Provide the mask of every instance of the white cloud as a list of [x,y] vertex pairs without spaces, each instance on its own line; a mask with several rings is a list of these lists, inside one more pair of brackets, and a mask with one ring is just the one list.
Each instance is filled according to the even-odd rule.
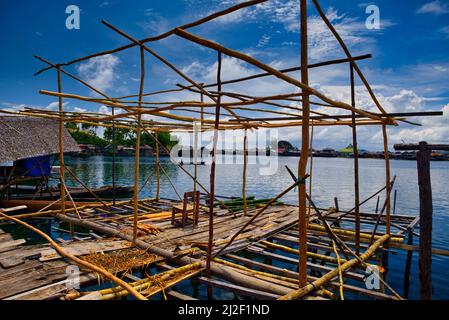
[[[288,83],[278,80],[273,77],[265,77],[248,81],[244,83],[240,83],[225,85],[224,84],[223,91],[233,91],[254,96],[264,96],[272,94],[276,94],[289,92],[293,92],[297,89]],[[222,60],[222,80],[224,81],[253,75],[262,72],[262,70],[255,68],[240,60],[230,57],[224,57]],[[196,82],[215,83],[218,64],[217,62],[208,65],[200,63],[199,61],[195,61],[182,69],[188,75],[198,81]],[[282,63],[278,61],[275,61],[269,64],[277,68],[282,67]]]
[[76,68],[81,78],[87,82],[95,88],[101,91],[106,91],[112,87],[114,80],[118,78],[116,74],[116,67],[120,62],[119,58],[113,55],[103,55],[105,56],[95,57],[82,64],[81,64]]
[[427,14],[427,13],[439,15],[442,14],[449,13],[449,5],[448,3],[444,3],[438,0],[424,4],[415,12],[418,14]]
[[432,143],[447,143],[449,140],[449,103],[443,107],[443,117],[434,117],[422,118],[421,124],[422,122],[423,126],[421,127],[417,127],[397,128],[396,130],[392,130],[390,137],[391,143],[411,142],[415,143],[421,141],[426,141]]
[[447,39],[449,39],[449,26],[444,26],[446,27],[441,28],[439,31],[444,34]]
[[[223,21],[235,23],[253,21],[266,21],[282,25],[286,32],[295,33],[300,33],[299,8],[299,0],[271,0],[236,12],[228,18],[222,18]],[[377,43],[373,35],[383,31],[395,23],[385,18],[381,19],[381,30],[368,30],[365,25],[365,21],[359,19],[340,12],[332,7],[328,7],[326,12],[326,16],[349,47],[357,45],[358,51],[365,50],[373,51],[373,46]],[[332,58],[339,56],[343,52],[338,43],[319,15],[310,14],[308,18],[309,48],[310,60],[318,60]],[[257,45],[257,47],[263,47],[269,39],[264,35]],[[283,45],[290,46],[299,44],[291,41],[285,41]],[[226,5],[235,5],[239,0],[226,1]],[[220,6],[225,5],[220,2]]]
[[[59,109],[59,102],[57,101],[50,103],[45,107],[45,109],[54,111]],[[68,102],[63,102],[62,106],[64,107],[67,106]]]
[[144,11],[144,15],[147,19],[143,22],[139,22],[138,24],[143,30],[151,35],[158,35],[167,31],[171,29],[171,22],[167,19],[162,16],[157,12],[150,8]]
[[87,111],[87,109],[78,107],[74,107],[73,110],[73,112],[82,113],[88,112]]

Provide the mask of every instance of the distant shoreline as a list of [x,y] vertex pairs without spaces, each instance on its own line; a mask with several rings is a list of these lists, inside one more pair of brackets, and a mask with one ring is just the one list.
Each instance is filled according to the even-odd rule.
[[[100,154],[65,154],[68,156],[75,158],[89,158],[97,156],[112,157],[112,155],[108,154],[104,154],[98,153]],[[299,155],[287,155],[281,154],[263,155],[249,154],[248,156],[255,157],[253,156],[260,157],[258,156],[271,157],[282,157],[299,158]],[[313,158],[343,159],[353,160],[353,157],[341,156],[325,157],[327,156],[318,156],[314,155]],[[417,161],[413,158],[402,158],[398,157],[390,156],[390,160]],[[386,160],[382,157],[371,157],[363,156],[358,159],[363,159]],[[134,157],[134,154],[125,154],[127,155],[119,154],[115,157],[120,158]],[[449,161],[449,158],[439,159],[431,158],[431,161],[440,162],[444,162]],[[216,156],[241,156],[244,154],[219,154]],[[155,158],[155,155],[140,155],[140,158]],[[168,158],[171,156],[164,154],[158,156],[161,158]],[[182,159],[187,159],[190,157],[182,157]],[[200,163],[200,159],[197,161]]]

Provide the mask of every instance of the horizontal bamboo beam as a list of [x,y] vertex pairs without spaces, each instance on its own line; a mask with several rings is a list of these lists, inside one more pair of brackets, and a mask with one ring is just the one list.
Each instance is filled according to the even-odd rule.
[[[381,114],[375,113],[376,116],[384,118],[407,117],[414,117],[437,116],[442,116],[444,112],[438,111],[430,111],[428,112],[407,112],[389,113]],[[295,116],[293,117],[259,118],[253,118],[240,121],[287,121],[300,120],[303,118],[300,116]],[[322,115],[320,116],[310,116],[311,120],[336,119],[348,119],[352,118],[352,115]],[[366,118],[365,116],[355,115],[355,118],[359,119],[362,118]],[[227,121],[236,121],[236,119],[230,119]]]
[[[228,14],[232,13],[241,9],[265,2],[266,0],[250,0],[252,1],[243,2],[236,5],[214,13],[195,21],[181,26],[182,29],[186,29],[201,25],[207,22]],[[80,58],[75,59],[69,62],[58,64],[61,66],[67,66],[90,59],[96,57],[115,53],[137,46],[136,42],[117,48],[96,53]],[[139,42],[143,43],[156,41],[164,39],[174,34],[176,28],[170,30],[159,35],[140,40]],[[53,66],[49,66],[38,71],[35,75],[36,76],[44,72],[53,68]]]
[[[231,84],[250,80],[270,76],[273,74],[267,72],[265,73],[261,73],[245,77],[225,81],[221,84]],[[339,59],[326,61],[308,65],[308,69],[311,69],[326,66],[349,62],[351,61],[347,58],[343,59]],[[284,69],[279,70],[280,72],[285,73],[289,73],[302,70],[300,66],[299,67],[295,67]],[[353,57],[354,60],[359,60],[368,59],[372,57],[371,53],[363,55]],[[213,87],[217,85],[215,82],[210,84],[206,84],[202,87]]]
[[353,107],[345,103],[332,100],[316,90],[305,84],[284,74],[278,70],[267,65],[249,56],[225,47],[217,43],[199,37],[178,28],[175,32],[175,34],[185,39],[211,49],[215,50],[232,57],[237,58],[268,72],[274,76],[306,91],[327,103],[335,107],[352,111],[365,116],[369,118],[383,122],[385,121],[388,123],[388,119],[384,120],[381,118],[365,111]]

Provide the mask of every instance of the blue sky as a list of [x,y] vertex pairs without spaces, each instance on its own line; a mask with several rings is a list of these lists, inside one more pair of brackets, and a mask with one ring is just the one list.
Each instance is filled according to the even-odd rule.
[[[117,47],[129,42],[99,22],[104,19],[136,38],[145,38],[197,19],[212,12],[236,4],[238,0],[218,0],[126,1],[119,0],[97,1],[55,1],[47,0],[25,1],[0,0],[0,38],[2,42],[0,53],[0,108],[15,109],[26,106],[54,109],[56,99],[38,94],[40,89],[56,90],[56,75],[53,70],[36,77],[32,75],[44,65],[32,57],[34,53],[56,63],[63,62],[98,51]],[[404,125],[390,129],[391,142],[415,142],[424,138],[430,142],[447,143],[449,137],[449,0],[417,0],[377,1],[321,0],[321,5],[354,54],[372,53],[374,58],[358,62],[385,109],[392,112],[428,110],[445,110],[445,117],[414,120],[422,122],[423,128]],[[279,68],[293,67],[299,64],[298,0],[271,0],[254,8],[240,11],[228,17],[191,29],[193,33],[251,55],[263,62]],[[139,63],[137,49],[72,66],[67,70],[94,84],[112,96],[121,96],[138,92]],[[148,45],[197,81],[211,82],[215,79],[216,53],[173,36]],[[322,23],[311,4],[309,11],[310,57],[313,62],[344,57],[344,53]],[[347,64],[310,71],[311,85],[333,98],[347,102],[349,97]],[[147,58],[147,91],[171,88],[178,83],[186,83],[152,58]],[[293,92],[291,86],[271,78],[265,78],[242,85],[225,87],[226,91],[237,90],[259,95],[282,92]],[[316,130],[316,147],[343,147],[351,141],[350,128],[320,128]],[[223,78],[228,79],[257,73],[258,69],[233,59],[224,57]],[[380,128],[359,128],[361,148],[380,149]],[[66,6],[76,4],[81,10],[81,30],[69,30],[65,28]],[[368,30],[365,25],[366,7],[372,3],[380,8],[381,30]],[[93,93],[66,77],[63,82],[63,91],[89,96]],[[66,100],[66,110],[106,111],[101,106]],[[375,110],[364,88],[357,83],[357,105],[362,108]],[[280,130],[280,137],[299,143],[297,129]],[[197,98],[188,94],[165,99]]]

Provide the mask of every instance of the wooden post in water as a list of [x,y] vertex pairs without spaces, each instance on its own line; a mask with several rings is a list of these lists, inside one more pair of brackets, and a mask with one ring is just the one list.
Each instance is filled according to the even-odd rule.
[[420,233],[419,256],[420,286],[420,300],[428,300],[432,299],[431,259],[432,241],[432,195],[430,169],[430,150],[427,146],[427,142],[419,142],[419,150],[417,153],[417,159],[418,179],[420,202]]
[[[412,261],[413,255],[413,251],[409,250],[408,252],[407,250],[407,255],[404,274],[403,295],[405,299],[408,299],[409,295],[410,281],[410,276]],[[408,237],[407,244],[409,245],[413,245],[413,233],[414,232],[410,231],[408,233]]]
[[334,197],[334,204],[336,212],[339,212],[339,206],[338,197]]
[[419,218],[420,230],[419,257],[420,289],[420,299],[425,300],[432,299],[432,280],[431,276],[432,250],[432,216],[433,212],[430,167],[431,150],[449,150],[449,145],[431,145],[426,142],[420,142],[419,145],[413,144],[400,144],[394,146],[395,150],[408,151],[413,150],[417,150],[417,162],[418,178],[420,205],[420,214]]
[[[299,283],[300,288],[307,285],[307,218],[306,195],[306,185],[304,183],[299,185],[298,199],[299,213],[298,229],[299,231],[299,259],[298,263]],[[302,128],[301,153],[298,168],[298,179],[303,179],[306,175],[309,147],[309,125],[310,113],[309,92],[303,91],[304,95],[302,100]],[[307,0],[300,0],[300,21],[301,43],[301,82],[308,86],[308,51],[307,8]]]

